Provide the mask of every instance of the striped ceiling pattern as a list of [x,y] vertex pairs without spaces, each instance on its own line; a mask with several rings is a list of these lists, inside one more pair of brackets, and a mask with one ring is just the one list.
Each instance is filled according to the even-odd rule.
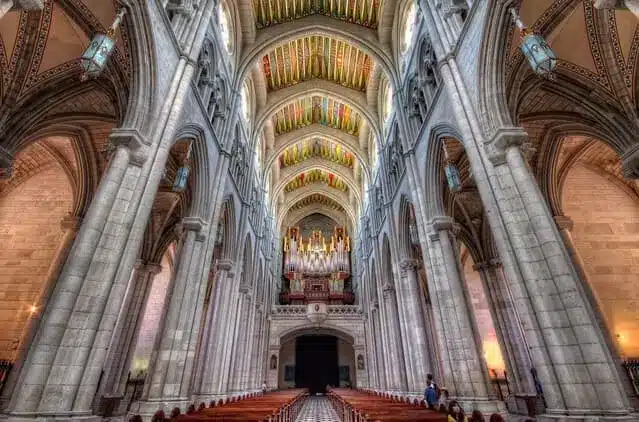
[[349,43],[323,36],[309,36],[299,38],[277,47],[263,57],[262,64],[269,91],[275,90],[294,85],[300,82],[316,78],[322,79],[337,83],[349,88],[365,91],[367,86],[373,63],[372,59],[364,52]]
[[284,190],[288,193],[308,185],[316,183],[323,184],[343,192],[348,192],[348,187],[342,179],[336,175],[319,169],[315,169],[310,171],[301,173],[298,175],[285,186]]
[[337,164],[353,169],[354,161],[354,155],[348,150],[343,147],[340,143],[336,143],[326,139],[318,138],[312,138],[299,141],[282,152],[279,158],[280,168],[284,168],[293,166],[310,158],[314,157],[318,157]]
[[341,130],[354,136],[358,136],[362,119],[360,115],[350,107],[342,102],[325,97],[317,96],[312,96],[297,100],[285,106],[273,115],[272,122],[276,135],[280,135],[309,125],[315,123]]
[[330,208],[343,213],[345,212],[344,208],[339,203],[332,199],[324,195],[319,193],[315,193],[304,198],[296,202],[289,210],[289,212],[293,212],[300,209],[317,204]]
[[378,27],[378,12],[381,0],[253,0],[254,13],[257,27],[259,29],[311,15],[323,15],[374,29]]

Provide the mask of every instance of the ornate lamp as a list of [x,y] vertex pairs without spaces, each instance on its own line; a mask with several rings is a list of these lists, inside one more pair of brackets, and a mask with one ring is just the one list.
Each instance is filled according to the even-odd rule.
[[454,193],[461,191],[462,188],[460,172],[455,164],[449,156],[447,151],[445,139],[442,140],[442,144],[444,155],[446,162],[445,172],[448,185],[450,191]]
[[125,8],[119,10],[111,27],[106,34],[96,34],[81,58],[81,64],[83,72],[81,79],[85,81],[91,78],[95,78],[99,76],[107,66],[108,60],[112,53],[115,47],[115,32],[119,26],[125,13]]
[[190,143],[187,150],[186,156],[184,162],[182,166],[178,168],[174,182],[172,190],[175,192],[182,192],[186,189],[188,178],[190,171],[190,157],[191,153],[192,143]]
[[533,32],[521,21],[520,17],[515,9],[511,7],[510,11],[514,21],[520,30],[522,38],[520,48],[535,73],[543,77],[550,79],[554,79],[554,71],[557,65],[558,60],[556,55],[543,37]]

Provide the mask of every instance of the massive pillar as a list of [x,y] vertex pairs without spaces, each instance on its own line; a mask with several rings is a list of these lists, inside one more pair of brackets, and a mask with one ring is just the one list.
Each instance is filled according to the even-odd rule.
[[205,329],[207,333],[208,341],[202,343],[198,368],[198,379],[195,385],[194,393],[204,400],[218,399],[224,396],[226,392],[225,382],[228,376],[222,371],[224,351],[228,346],[228,340],[229,330],[227,318],[230,312],[230,307],[234,290],[234,275],[231,271],[233,267],[233,261],[223,259],[218,261],[215,286],[206,318]]
[[593,308],[589,302],[586,292],[540,190],[519,147],[527,135],[520,129],[512,128],[499,131],[488,145],[493,148],[491,159],[496,171],[489,181],[496,193],[502,220],[523,279],[523,284],[508,280],[534,365],[546,398],[548,419],[558,417],[568,411],[575,414],[626,415],[630,407],[627,395]]
[[185,218],[182,223],[184,234],[175,277],[167,297],[168,304],[162,327],[151,360],[147,382],[138,410],[141,414],[153,414],[157,409],[157,402],[169,403],[171,407],[176,406],[184,408],[188,404],[199,330],[198,324],[201,317],[207,280],[200,277],[205,246],[206,236],[202,234],[204,226],[200,220],[195,218]]
[[455,222],[449,217],[437,217],[430,222],[429,253],[434,278],[429,278],[429,287],[433,300],[433,307],[436,314],[437,325],[436,329],[440,347],[444,349],[441,354],[443,366],[443,379],[440,386],[448,388],[451,398],[455,398],[470,408],[474,407],[484,412],[503,411],[503,403],[496,401],[491,392],[489,378],[479,344],[477,331],[471,314],[472,310],[466,298],[453,227]]
[[400,331],[400,327],[395,288],[387,281],[383,287],[383,305],[385,309],[387,338],[387,361],[388,365],[387,370],[388,376],[386,389],[392,392],[405,393],[407,390],[407,386]]
[[105,367],[105,372],[103,378],[102,389],[105,399],[117,401],[122,398],[125,392],[127,378],[134,355],[138,336],[155,275],[159,274],[162,268],[160,264],[138,261],[134,269],[126,296],[122,307],[123,311],[116,326],[116,334],[112,340],[110,351]]
[[249,329],[251,325],[250,322],[252,298],[250,290],[247,286],[240,286],[238,302],[237,319],[233,322],[236,328],[233,345],[232,366],[230,380],[231,392],[240,393],[245,391],[247,375],[245,370],[247,357]]
[[387,380],[384,355],[383,339],[380,324],[380,318],[379,305],[376,300],[371,306],[371,323],[373,339],[372,342],[374,349],[376,364],[376,371],[378,382],[376,388],[383,391],[387,390]]
[[401,262],[401,276],[398,283],[398,296],[403,297],[403,305],[401,311],[404,315],[403,320],[405,324],[404,331],[406,335],[405,341],[408,345],[407,349],[408,353],[405,357],[407,361],[407,368],[411,369],[412,375],[409,379],[408,390],[414,394],[423,393],[427,378],[427,374],[432,371],[429,350],[430,346],[427,342],[425,320],[422,310],[421,298],[423,294],[419,285],[417,273],[418,264],[416,260],[409,259]]

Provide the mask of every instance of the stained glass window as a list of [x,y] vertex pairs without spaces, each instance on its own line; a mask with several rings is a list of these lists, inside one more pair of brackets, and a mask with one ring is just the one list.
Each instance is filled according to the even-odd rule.
[[224,7],[220,4],[217,11],[218,15],[218,20],[220,28],[221,37],[227,52],[231,52],[232,48],[231,31],[229,25],[229,19],[228,14]]
[[416,2],[412,2],[406,15],[406,19],[404,23],[404,27],[402,32],[401,49],[402,54],[406,53],[409,47],[412,40],[414,29],[416,23],[417,13],[417,7],[415,3]]

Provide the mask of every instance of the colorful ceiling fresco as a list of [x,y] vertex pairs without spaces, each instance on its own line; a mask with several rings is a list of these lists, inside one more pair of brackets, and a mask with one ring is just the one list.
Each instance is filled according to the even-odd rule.
[[289,210],[291,213],[309,206],[317,204],[328,208],[333,209],[339,212],[345,213],[344,208],[339,203],[328,197],[322,194],[317,193],[308,196],[296,202]]
[[348,187],[344,181],[336,175],[322,170],[316,169],[305,173],[301,173],[292,180],[285,186],[284,190],[288,193],[297,189],[311,184],[318,183],[324,184],[343,192],[348,192]]
[[376,29],[378,25],[378,18],[377,14],[382,0],[253,0],[254,12],[256,23],[258,29],[311,15],[325,15],[337,19],[360,25],[369,28]]
[[276,135],[280,135],[309,125],[315,123],[341,130],[354,136],[358,136],[361,123],[361,118],[359,114],[350,107],[336,100],[318,96],[306,97],[308,98],[299,99],[285,106],[272,116],[272,122]]
[[283,151],[279,158],[280,168],[284,168],[295,165],[310,158],[317,157],[322,158],[331,162],[353,169],[354,161],[355,157],[352,153],[344,148],[341,144],[320,138],[313,138],[300,141]]
[[269,92],[296,84],[300,82],[316,78],[331,81],[356,90],[365,91],[373,63],[372,59],[358,48],[348,43],[323,36],[310,36],[297,39],[277,47],[262,58],[262,63],[265,77],[267,81]]

